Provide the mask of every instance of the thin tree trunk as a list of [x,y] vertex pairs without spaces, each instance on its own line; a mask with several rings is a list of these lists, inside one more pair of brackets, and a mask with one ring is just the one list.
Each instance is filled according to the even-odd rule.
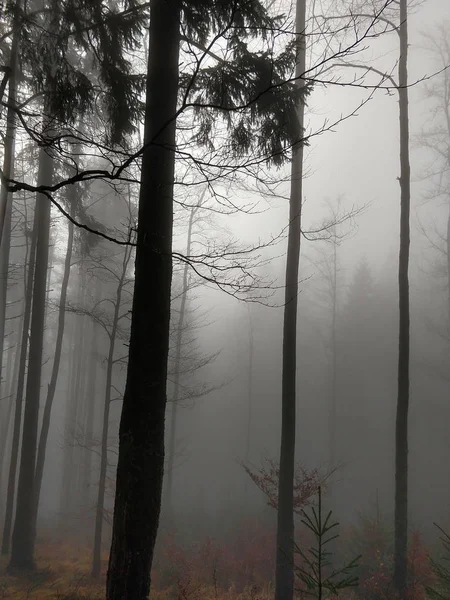
[[[79,319],[79,315],[72,315],[71,339],[69,355],[69,369],[66,412],[64,422],[63,445],[63,466],[60,501],[60,507],[59,511],[62,524],[66,524],[71,508],[71,494],[73,479],[73,441],[77,407],[77,399],[74,393],[74,383],[80,351],[78,341],[80,333],[80,328],[76,326]],[[78,298],[81,294],[81,290],[79,289]]]
[[[0,303],[0,382],[3,382],[3,358],[5,334],[5,324],[8,277],[11,236],[12,194],[9,193],[6,185],[2,184],[0,190]],[[3,173],[6,180],[14,177],[14,163],[16,128],[16,114],[15,107],[16,103],[17,65],[19,42],[19,32],[17,29],[13,36],[11,49],[7,120],[4,146]]]
[[[36,458],[43,347],[45,316],[46,290],[49,244],[50,218],[51,207],[49,199],[43,194],[36,194],[37,233],[36,264],[34,279],[30,342],[29,364],[27,381],[21,456],[18,487],[16,516],[13,534],[11,558],[9,568],[13,570],[31,570],[35,569],[34,556],[35,535],[34,520],[34,481]],[[39,163],[38,185],[47,185],[52,182],[53,170],[53,159],[44,148],[40,148]]]
[[[84,314],[83,319],[82,349],[80,363],[80,374],[77,393],[78,399],[77,420],[76,420],[78,432],[77,435],[79,440],[74,449],[75,468],[74,475],[74,497],[77,502],[78,508],[82,508],[83,488],[83,475],[84,453],[85,449],[83,444],[85,436],[85,431],[84,427],[86,419],[87,408],[87,374],[88,370],[90,349],[88,332],[90,325],[88,316]],[[83,287],[85,290],[86,282],[86,273],[84,273],[84,280]],[[86,294],[83,301],[86,302]]]
[[[15,403],[15,393],[17,386],[20,358],[20,338],[23,330],[24,320],[24,312],[22,312],[18,329],[15,351],[11,349],[8,359],[8,363],[13,362],[12,373],[6,380],[5,397],[9,398],[9,402],[5,427],[5,432],[0,439],[1,444],[0,451],[0,488],[2,494],[1,501],[1,512],[3,512],[3,502],[7,497],[7,490],[3,490],[3,476],[7,462],[9,429]],[[14,442],[14,425],[13,425],[9,456],[11,458],[12,449]],[[26,252],[25,265],[27,260],[28,251]],[[11,359],[14,354],[14,360]],[[6,515],[6,506],[5,508],[5,517]],[[9,368],[7,364],[8,373]]]
[[[85,423],[85,433],[83,453],[82,485],[83,501],[83,505],[86,509],[90,507],[91,492],[92,450],[94,434],[94,427],[96,400],[96,392],[98,369],[98,327],[94,322],[92,325],[92,338],[90,356],[89,371],[87,377],[86,395],[88,406]],[[95,305],[101,300],[101,280],[97,278],[96,284]]]
[[253,362],[254,348],[253,327],[250,308],[248,304],[247,308],[248,312],[249,336],[249,360],[248,367],[247,390],[247,421],[246,434],[245,457],[245,464],[248,464],[250,459],[251,443],[252,418],[253,408],[252,404],[253,402]]
[[131,254],[131,247],[126,247],[124,254],[121,276],[118,283],[111,331],[109,336],[110,341],[108,354],[105,391],[105,398],[102,429],[101,452],[99,484],[98,489],[96,511],[93,556],[92,577],[99,578],[101,571],[101,554],[102,532],[104,517],[104,505],[108,459],[108,443],[109,421],[111,398],[112,381],[115,347],[124,282],[127,274],[128,265]]
[[0,501],[0,519],[2,515],[4,507],[3,502],[4,495],[3,490],[3,465],[6,460],[7,451],[8,447],[8,440],[10,428],[12,413],[14,402],[12,396],[9,400],[4,420],[2,424],[0,442],[0,492],[1,496]]
[[[249,344],[248,351],[248,358],[249,358],[247,370],[247,416],[245,442],[244,465],[250,465],[251,448],[251,439],[253,415],[253,368],[254,348],[253,327],[250,306],[247,304],[248,316],[248,340]],[[248,481],[249,478],[246,478],[244,491],[245,495],[246,508],[251,510],[251,506],[249,506]]]
[[408,49],[407,14],[407,0],[400,0],[400,18],[399,99],[400,140],[400,159],[401,171],[400,175],[401,197],[399,272],[399,347],[398,370],[398,391],[396,425],[396,460],[395,483],[395,547],[394,578],[395,586],[400,598],[406,598],[408,574],[407,570],[408,508],[408,424],[409,390],[410,317],[409,294],[409,279],[408,275],[410,238],[410,183],[409,136],[407,55]]
[[[174,378],[174,392],[171,407],[171,415],[170,432],[167,467],[167,483],[165,499],[169,510],[170,519],[174,519],[173,500],[173,479],[176,439],[177,417],[180,388],[181,360],[183,332],[186,308],[188,281],[188,274],[189,266],[186,262],[183,269],[182,290],[179,318],[178,322],[175,349]],[[186,256],[190,256],[192,243],[192,232],[195,215],[203,199],[203,195],[199,204],[192,208],[190,215],[188,226],[186,252]]]
[[8,482],[6,507],[2,543],[2,554],[8,554],[10,542],[14,504],[16,481],[17,468],[20,444],[20,436],[22,421],[22,410],[23,396],[25,384],[28,347],[29,330],[31,317],[32,299],[37,239],[37,214],[35,213],[32,237],[28,261],[28,245],[25,264],[28,264],[28,271],[25,275],[24,295],[25,299],[24,314],[21,338],[16,397],[11,454]]
[[[297,144],[293,149],[291,173],[291,186],[289,210],[288,247],[287,249],[285,299],[283,331],[282,382],[282,421],[279,478],[277,524],[277,539],[275,585],[275,600],[292,600],[294,592],[294,573],[293,569],[294,553],[294,524],[293,509],[295,454],[296,412],[296,373],[298,282],[301,233],[303,159],[303,144]],[[297,0],[296,13],[296,30],[298,43],[296,73],[298,78],[304,73],[306,60],[305,35],[306,0]],[[304,101],[298,107],[299,130],[303,132],[304,114]],[[302,79],[297,79],[299,86]]]
[[[446,247],[447,257],[447,274],[448,296],[448,334],[450,338],[450,200],[449,202],[448,210],[447,231],[447,238],[446,242],[447,248]],[[450,159],[449,161],[449,168],[450,166]],[[450,137],[450,131],[449,134]]]
[[[16,110],[15,112],[18,62],[18,57],[20,38],[20,28],[16,22],[14,25],[15,32],[14,32],[11,46],[9,86],[8,89],[8,102],[7,119],[4,146],[3,174],[6,180],[13,178],[14,170],[14,152],[16,132]],[[8,248],[8,254],[9,256],[10,234],[11,224],[7,222],[11,220],[12,195],[8,193],[7,187],[3,184],[0,190],[0,247]],[[2,237],[6,237],[5,241]]]
[[[11,386],[12,380],[12,373],[13,369],[14,359],[16,353],[19,340],[19,336],[20,328],[15,335],[14,329],[12,332],[11,330],[12,337],[9,341],[10,345],[7,351],[8,354],[6,363],[5,376],[3,381],[2,398],[8,397],[8,391]],[[18,316],[13,320],[19,319],[19,329],[23,319],[23,315]]]
[[[34,513],[35,521],[37,519],[44,467],[45,463],[46,449],[50,424],[52,407],[56,389],[60,365],[65,325],[66,307],[67,295],[72,257],[74,233],[74,225],[70,220],[68,223],[68,237],[63,276],[61,286],[59,307],[57,335],[55,344],[54,359],[45,405],[38,448],[37,457],[34,488]],[[75,212],[77,197],[77,190],[76,186],[71,186],[69,190],[70,196],[70,213],[73,218]]]
[[[84,315],[76,315],[74,327],[75,327],[74,344],[71,361],[71,373],[69,391],[69,399],[65,424],[64,447],[63,478],[61,492],[61,502],[60,511],[63,522],[65,522],[69,514],[73,511],[76,499],[78,466],[76,458],[75,444],[79,419],[80,403],[82,393],[84,374],[82,368],[83,359],[84,339],[86,320]],[[77,304],[81,307],[85,307],[85,275],[84,266],[81,262],[79,266],[79,286],[77,298]]]
[[[331,473],[336,467],[336,441],[337,397],[337,334],[336,330],[337,314],[337,246],[335,240],[333,243],[332,285],[332,312],[331,335],[331,395],[330,426],[330,463],[329,467]],[[333,483],[331,480],[328,486],[328,492],[332,503],[333,501]]]
[[0,500],[0,514],[3,512],[3,491],[2,487],[3,479],[3,464],[6,457],[7,444],[12,413],[14,402],[12,394],[8,394],[11,382],[11,374],[13,359],[15,353],[14,346],[17,346],[17,342],[15,345],[10,339],[11,346],[8,351],[8,356],[6,366],[6,375],[4,383],[0,388],[1,390],[1,397],[2,401],[8,400],[8,406],[6,410],[6,417],[2,424],[3,425],[0,436],[0,492],[2,496]]
[[147,78],[147,93],[142,164],[134,290],[127,380],[123,403],[119,435],[119,449],[112,540],[107,581],[107,600],[147,600],[150,588],[150,573],[159,522],[164,465],[164,427],[166,403],[166,388],[169,341],[172,259],[173,196],[176,131],[176,111],[178,91],[181,1],[173,0],[170,4],[163,0],[152,0],[150,14],[149,56]]

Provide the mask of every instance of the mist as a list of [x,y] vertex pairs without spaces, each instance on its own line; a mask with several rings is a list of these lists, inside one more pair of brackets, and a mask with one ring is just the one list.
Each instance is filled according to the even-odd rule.
[[[0,398],[0,590],[4,598],[143,600],[151,595],[169,600],[299,598],[419,599],[449,596],[444,566],[450,529],[449,424],[450,418],[450,202],[450,6],[446,1],[238,2],[174,2],[172,6],[153,2],[8,2],[0,10],[1,97],[0,312],[2,347]],[[328,514],[337,525],[318,581],[314,567],[318,555],[307,553],[329,530],[318,533],[307,519]]]

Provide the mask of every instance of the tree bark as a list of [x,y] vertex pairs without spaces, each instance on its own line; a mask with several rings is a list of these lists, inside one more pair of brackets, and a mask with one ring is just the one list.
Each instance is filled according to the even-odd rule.
[[20,437],[22,421],[22,410],[23,396],[25,384],[28,347],[29,329],[31,317],[32,297],[37,239],[37,213],[35,212],[33,231],[29,255],[24,294],[25,298],[24,315],[20,348],[20,353],[14,418],[12,443],[7,493],[7,497],[2,542],[2,554],[8,554],[9,550],[13,515],[16,480],[20,443]]
[[[282,419],[277,518],[277,539],[275,585],[275,600],[292,600],[294,593],[294,517],[293,506],[295,459],[296,407],[296,373],[298,280],[301,234],[303,159],[303,146],[300,142],[293,149],[291,172],[291,185],[289,211],[288,243],[286,265],[285,299],[283,331],[282,368]],[[297,57],[296,74],[298,85],[302,85],[300,77],[305,71],[306,54],[305,41],[305,28],[306,0],[297,0],[296,11]],[[300,102],[298,108],[299,131],[303,131],[304,115],[304,102]]]
[[177,97],[178,93],[181,2],[177,0],[168,3],[164,0],[151,0],[150,16],[149,57],[148,62],[144,138],[145,150],[142,157],[142,169],[139,207],[134,290],[127,380],[123,403],[119,435],[119,452],[112,540],[107,581],[107,600],[147,600],[150,589],[150,573],[159,521],[164,465],[164,435],[172,270],[173,189],[174,177]]
[[407,55],[408,50],[407,13],[407,0],[400,0],[400,24],[399,90],[400,150],[400,176],[401,200],[399,270],[398,276],[399,286],[399,346],[398,369],[398,390],[396,424],[396,459],[395,482],[395,545],[394,578],[395,586],[400,598],[406,598],[408,575],[407,571],[408,507],[408,420],[409,398],[410,322],[409,283],[410,213],[410,183],[409,136]]
[[[34,481],[36,458],[40,393],[45,315],[47,272],[49,248],[50,215],[51,209],[50,200],[43,194],[37,194],[36,201],[37,236],[36,261],[33,292],[28,375],[27,380],[22,445],[18,486],[16,515],[13,534],[11,559],[9,565],[10,570],[31,570],[35,569],[34,556],[35,535],[34,518]],[[39,160],[38,185],[51,185],[53,173],[53,159],[44,148],[40,149]]]

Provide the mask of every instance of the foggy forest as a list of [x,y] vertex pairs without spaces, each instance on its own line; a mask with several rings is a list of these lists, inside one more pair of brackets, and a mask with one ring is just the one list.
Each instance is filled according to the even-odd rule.
[[0,11],[0,600],[405,600],[450,600],[450,1],[439,0],[3,0]]

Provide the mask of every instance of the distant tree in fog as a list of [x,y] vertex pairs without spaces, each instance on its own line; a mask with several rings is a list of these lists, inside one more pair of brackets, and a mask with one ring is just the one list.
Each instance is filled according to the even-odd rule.
[[[66,307],[72,261],[74,238],[74,225],[69,220],[68,225],[68,233],[67,246],[62,277],[58,310],[58,322],[53,361],[52,370],[48,386],[37,450],[35,479],[34,482],[34,517],[36,521],[38,516],[40,498],[50,424],[52,410],[60,368],[66,319]],[[77,203],[81,204],[81,199],[78,186],[74,185],[67,189],[67,201],[70,214],[74,216],[77,210]],[[75,150],[74,164],[74,172],[79,166],[77,153]]]
[[[409,281],[410,229],[410,209],[411,183],[409,147],[408,54],[408,13],[416,3],[406,0],[400,0],[386,10],[380,18],[399,38],[399,53],[397,78],[373,65],[349,61],[342,61],[338,65],[363,70],[366,74],[373,73],[382,78],[383,86],[388,83],[388,87],[397,91],[399,100],[400,175],[398,179],[400,186],[400,241],[398,274],[399,292],[399,318],[398,363],[397,379],[398,383],[396,424],[395,483],[395,568],[394,577],[396,590],[401,598],[405,598],[408,575],[407,553],[408,537],[408,421],[410,390],[410,304]],[[358,8],[362,13],[365,9],[364,3]]]
[[[123,84],[126,79],[126,62],[116,69],[126,42],[126,24],[118,34],[122,41],[113,47],[114,57],[108,56],[109,43],[103,44],[108,34],[105,18],[97,3],[74,10],[74,6],[52,0],[46,4],[47,10],[34,11],[34,7],[23,7],[21,2],[11,2],[4,14],[7,25],[12,28],[14,43],[20,44],[22,93],[32,96],[31,101],[44,117],[33,133],[33,127],[27,131],[41,141],[37,181],[39,186],[51,186],[55,169],[54,159],[57,154],[53,145],[56,135],[73,124],[76,117],[85,113],[97,100],[97,89],[83,71],[82,61],[71,61],[67,56],[80,50],[86,53],[88,45],[97,45],[97,59],[102,71],[103,84],[109,88],[112,101],[104,107],[110,118],[113,139],[117,141],[127,128],[127,107],[123,100],[123,88],[117,85],[117,77],[111,77],[114,69],[123,73]],[[28,375],[26,381],[26,394],[16,513],[10,568],[17,570],[34,569],[34,546],[36,530],[34,482],[36,461],[43,344],[46,308],[47,270],[49,259],[50,200],[46,194],[37,193],[35,226],[38,237],[35,263]],[[100,15],[102,26],[97,28],[98,36],[83,40],[79,33],[84,23],[89,22],[89,28],[93,28]],[[4,202],[0,208],[2,216],[6,212]],[[136,24],[129,20],[132,28]]]
[[15,405],[8,477],[4,523],[2,537],[2,554],[8,554],[10,546],[16,484],[17,470],[20,446],[20,437],[22,422],[22,409],[26,375],[26,367],[29,339],[29,329],[31,317],[32,297],[32,290],[34,274],[34,267],[37,239],[37,232],[34,226],[31,235],[31,244],[29,238],[30,234],[27,215],[26,199],[24,205],[25,210],[24,217],[24,234],[26,249],[25,255],[23,293],[24,297],[23,310],[23,316],[20,333],[20,349],[16,355],[18,373],[11,389],[11,393],[15,400]]
[[428,33],[424,34],[426,49],[430,54],[440,72],[424,87],[424,98],[431,109],[426,124],[416,139],[416,143],[419,148],[431,151],[432,158],[423,175],[432,181],[433,188],[426,199],[444,199],[448,205],[448,216],[445,229],[430,231],[428,224],[423,224],[423,231],[434,248],[445,257],[445,266],[443,270],[445,274],[447,291],[447,328],[450,341],[450,75],[448,67],[450,63],[450,40],[449,25],[441,24]]
[[[109,420],[113,389],[113,368],[115,363],[123,357],[117,357],[115,349],[116,345],[116,339],[120,330],[121,320],[129,316],[123,298],[128,291],[126,299],[131,307],[130,294],[127,288],[131,282],[129,266],[132,255],[132,247],[128,246],[122,251],[122,265],[116,276],[117,278],[116,295],[112,302],[113,314],[109,327],[97,313],[101,306],[94,307],[93,315],[97,322],[103,325],[108,337],[109,345],[106,367],[105,396],[103,410],[103,416],[101,440],[100,469],[96,509],[92,573],[93,577],[99,577],[101,569],[101,553],[102,531],[104,519],[104,510],[108,456],[108,442]],[[98,265],[101,269],[105,261]]]
[[[176,449],[177,424],[179,405],[183,398],[183,390],[181,384],[181,377],[188,361],[188,369],[192,372],[204,366],[214,359],[214,356],[206,357],[200,362],[196,361],[192,350],[187,343],[187,334],[192,324],[189,323],[188,306],[188,294],[192,286],[189,275],[189,265],[187,261],[182,267],[181,288],[177,296],[179,307],[178,311],[172,310],[172,322],[174,314],[178,317],[175,323],[173,321],[171,326],[174,331],[174,341],[173,358],[169,367],[169,380],[172,384],[172,396],[170,400],[170,416],[169,439],[167,457],[167,465],[165,499],[167,503],[169,512],[169,517],[172,522],[174,518],[173,503],[173,483]],[[195,240],[195,226],[201,224],[202,206],[205,202],[207,187],[201,193],[197,201],[189,210],[185,256],[189,257],[192,253]],[[197,389],[187,394],[192,398],[209,393],[207,389]],[[192,357],[187,357],[188,352]]]
[[[329,200],[327,204],[329,211],[329,225],[325,231],[324,243],[314,247],[315,253],[313,258],[308,257],[314,268],[318,272],[319,286],[317,293],[320,303],[325,305],[327,311],[330,315],[327,327],[325,347],[330,366],[330,372],[328,426],[329,445],[328,449],[329,457],[329,468],[334,472],[337,467],[336,445],[338,404],[338,332],[341,314],[340,310],[341,306],[340,300],[342,295],[341,289],[342,285],[340,271],[338,251],[341,244],[354,230],[354,218],[363,211],[364,207],[354,210],[350,213],[343,213],[341,198],[339,198],[333,203]],[[333,485],[331,481],[327,487],[327,495],[332,499]]]

